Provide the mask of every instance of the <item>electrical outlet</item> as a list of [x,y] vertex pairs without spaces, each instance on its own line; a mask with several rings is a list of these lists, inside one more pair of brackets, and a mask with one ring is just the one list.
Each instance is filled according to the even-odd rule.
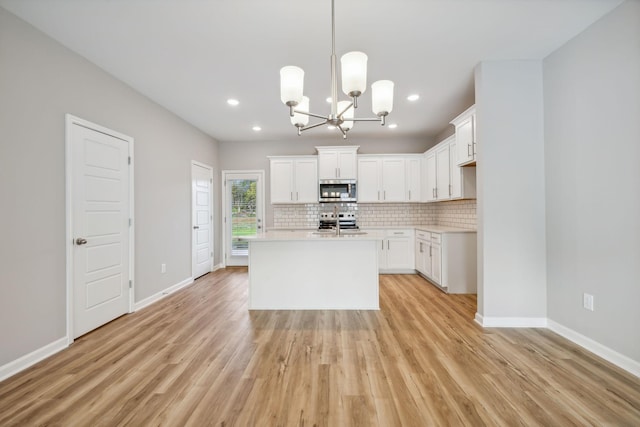
[[583,307],[588,310],[590,311],[594,311],[594,296],[590,294],[584,293],[583,296]]
[[164,264],[161,264],[161,272],[162,274],[166,273],[166,264],[162,263]]

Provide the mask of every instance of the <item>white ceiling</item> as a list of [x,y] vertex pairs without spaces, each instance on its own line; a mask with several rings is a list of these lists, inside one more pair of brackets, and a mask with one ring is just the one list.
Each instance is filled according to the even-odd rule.
[[[285,65],[297,65],[305,69],[305,94],[311,98],[311,112],[326,114],[330,108],[324,99],[330,95],[330,60],[331,38],[330,0],[0,0],[0,5],[33,25],[219,141],[278,140],[298,140],[294,127],[289,123],[288,110],[279,100],[279,69]],[[396,129],[382,128],[374,123],[357,123],[351,133],[366,137],[396,137],[429,138],[442,131],[453,117],[473,103],[473,68],[480,60],[501,59],[542,59],[619,4],[618,0],[336,0],[336,51],[338,57],[351,50],[363,50],[369,57],[368,82],[387,78],[395,82],[394,109],[387,122],[399,124]],[[370,88],[361,98],[356,117],[371,116]],[[326,137],[331,132],[322,127],[305,133],[301,138]],[[240,105],[232,109],[225,101],[231,97],[239,99]],[[411,93],[420,93],[420,100],[411,104],[406,98]],[[253,124],[263,127],[259,134],[252,130]]]

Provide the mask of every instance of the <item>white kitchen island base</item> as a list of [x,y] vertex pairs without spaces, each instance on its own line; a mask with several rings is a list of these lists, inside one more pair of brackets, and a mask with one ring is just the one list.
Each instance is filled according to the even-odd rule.
[[379,310],[378,254],[378,240],[371,238],[351,237],[345,236],[282,240],[270,238],[249,239],[249,310]]

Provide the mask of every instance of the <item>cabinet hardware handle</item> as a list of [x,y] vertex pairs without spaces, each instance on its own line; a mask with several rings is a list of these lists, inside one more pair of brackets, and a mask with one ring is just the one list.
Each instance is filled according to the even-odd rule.
[[429,250],[430,248],[429,252],[429,256],[432,257],[432,247],[434,247],[430,245]]
[[334,173],[335,172],[336,179],[338,176],[338,169],[336,166]]
[[387,240],[387,248],[389,251],[390,247],[390,242],[391,241]]
[[467,152],[467,156],[470,157],[472,156],[471,152],[470,154],[471,144],[467,144],[468,149]]
[[294,200],[293,197],[293,192],[291,192],[290,195],[290,200],[293,201]]
[[476,154],[476,143],[474,140],[473,145],[473,150],[472,150],[474,157]]
[[341,170],[338,166],[337,171],[338,169],[338,178],[342,177],[341,176]]
[[408,191],[409,195],[409,200],[411,200],[411,190]]
[[383,200],[386,200],[386,190],[383,190]]
[[299,201],[299,195],[297,191],[296,194],[296,201]]
[[449,188],[449,196],[453,195],[452,194],[452,186],[450,183]]
[[195,230],[199,229],[199,226],[195,225],[197,226],[193,226],[194,231]]
[[78,245],[83,245],[87,243],[87,240],[83,238],[78,238],[75,240],[75,244]]
[[380,202],[380,192],[378,189],[378,199]]
[[382,240],[381,243],[381,249],[384,250],[384,240]]
[[423,253],[423,246],[422,248],[423,243],[421,242],[420,241],[419,249],[420,253]]

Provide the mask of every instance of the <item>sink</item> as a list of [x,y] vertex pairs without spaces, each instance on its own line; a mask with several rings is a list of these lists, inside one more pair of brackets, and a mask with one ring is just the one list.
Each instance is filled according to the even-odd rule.
[[312,232],[312,234],[317,235],[334,235],[336,234],[335,230],[320,230]]
[[343,235],[366,235],[367,233],[366,231],[352,230],[341,230],[340,234]]

